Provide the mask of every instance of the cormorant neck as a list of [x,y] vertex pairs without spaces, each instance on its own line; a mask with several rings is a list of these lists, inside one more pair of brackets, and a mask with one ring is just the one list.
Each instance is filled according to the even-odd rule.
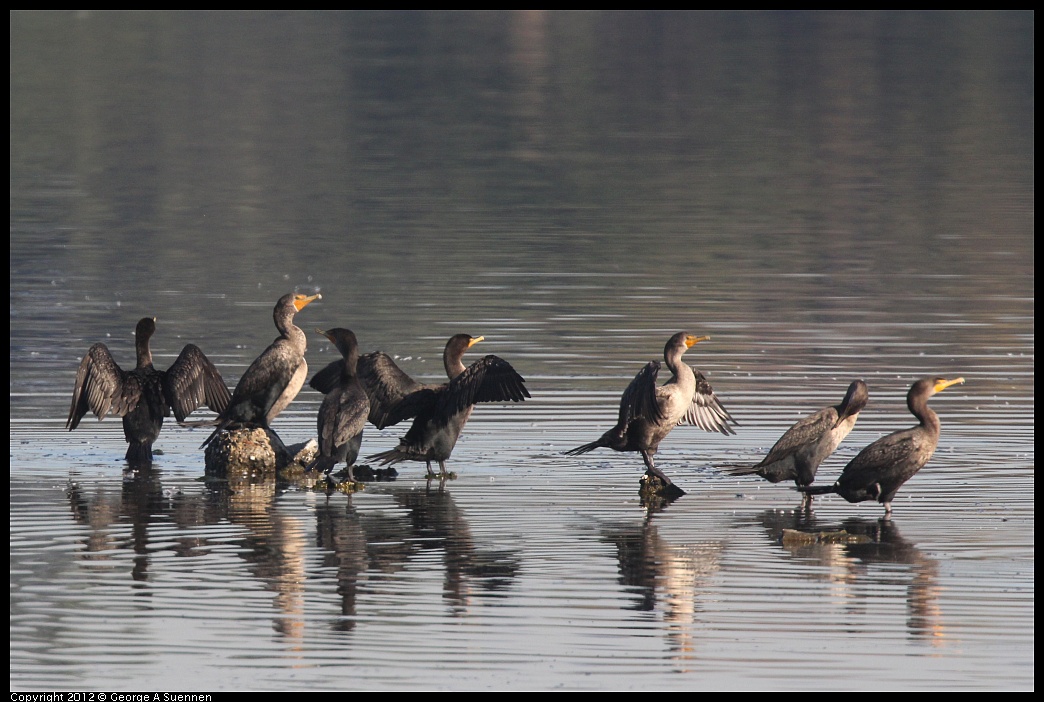
[[303,352],[307,345],[306,337],[303,331],[293,323],[293,319],[296,312],[291,305],[290,309],[282,309],[275,317],[275,323],[282,336],[290,341]]
[[448,377],[451,381],[465,371],[466,367],[463,363],[463,355],[475,344],[484,340],[484,336],[472,337],[466,334],[455,334],[447,343],[444,349],[443,355],[444,367]]
[[137,368],[141,369],[145,368],[149,368],[153,366],[153,360],[150,348],[150,339],[146,336],[136,337],[135,341],[137,362]]
[[352,346],[345,354],[342,349],[342,354],[344,357],[344,371],[345,377],[350,378],[355,377],[357,373],[357,367],[360,354],[356,346]]
[[449,353],[444,356],[444,366],[448,377],[451,381],[466,370],[466,368],[462,361],[462,356],[456,356],[451,358]]
[[928,395],[923,394],[909,397],[908,398],[908,409],[919,421],[920,425],[937,434],[940,430],[940,423],[937,415],[928,405]]
[[687,348],[684,347],[680,348],[675,347],[673,348],[665,349],[664,357],[666,365],[672,372],[676,376],[681,374],[682,370],[687,365],[681,360]]

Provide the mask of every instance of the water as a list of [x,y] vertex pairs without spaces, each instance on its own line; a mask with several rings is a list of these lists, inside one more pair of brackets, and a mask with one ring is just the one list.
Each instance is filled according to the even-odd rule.
[[[11,14],[11,688],[20,690],[455,689],[1033,689],[1033,437],[1033,14],[583,13],[17,13]],[[437,380],[445,339],[460,331],[487,337],[473,352],[500,354],[525,376],[534,398],[518,405],[479,407],[449,462],[458,479],[429,485],[417,463],[349,498],[271,482],[249,485],[203,482],[202,432],[165,425],[153,470],[126,474],[120,422],[87,420],[72,434],[63,430],[76,366],[89,344],[103,340],[125,368],[133,362],[133,326],[142,315],[158,317],[152,352],[165,368],[187,342],[201,346],[231,385],[275,335],[270,308],[282,293],[320,288],[324,298],[300,313],[314,370],[337,354],[312,328],[351,327],[365,350],[384,349],[416,378]],[[805,514],[793,489],[725,474],[722,465],[757,461],[794,420],[840,399],[854,377],[869,383],[871,403],[816,481],[829,482],[866,443],[913,422],[903,403],[909,384],[922,375],[963,375],[968,382],[931,400],[944,425],[938,454],[898,495],[890,523],[879,505],[822,498]],[[680,329],[712,336],[688,353],[741,424],[730,438],[679,426],[662,445],[656,461],[689,494],[663,509],[647,509],[637,496],[641,457],[602,450],[576,458],[562,455],[612,426],[621,390]],[[274,425],[288,443],[311,437],[320,396],[306,389]],[[869,536],[869,544],[783,544],[783,529],[844,530]],[[404,427],[366,431],[363,457],[393,447]]]

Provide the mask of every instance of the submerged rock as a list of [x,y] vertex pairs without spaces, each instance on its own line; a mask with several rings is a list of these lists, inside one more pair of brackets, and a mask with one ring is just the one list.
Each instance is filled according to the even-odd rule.
[[844,530],[815,532],[804,532],[792,529],[783,529],[781,543],[785,546],[797,546],[821,543],[830,544],[848,544],[869,543],[871,540],[869,536],[861,534],[851,534]]
[[303,479],[311,479],[316,481],[316,487],[321,481],[325,486],[325,490],[329,495],[336,491],[348,494],[365,489],[365,483],[376,482],[394,481],[397,477],[397,470],[392,467],[375,469],[368,465],[354,465],[351,470],[354,474],[355,482],[348,480],[349,470],[346,468],[339,472],[325,475],[305,472]]
[[[376,482],[393,481],[397,478],[398,472],[394,467],[382,468],[373,468],[368,465],[355,465],[352,470],[357,481],[360,482]],[[347,478],[347,469],[340,474]]]

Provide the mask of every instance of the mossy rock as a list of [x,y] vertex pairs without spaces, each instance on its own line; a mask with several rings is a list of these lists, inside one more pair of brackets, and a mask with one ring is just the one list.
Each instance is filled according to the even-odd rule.
[[272,441],[269,432],[262,428],[241,428],[221,433],[208,444],[205,450],[205,470],[207,476],[223,478],[249,477],[256,479],[275,478],[278,472],[297,467],[301,470],[314,459],[318,451],[316,439],[284,448],[278,440]]
[[851,534],[844,530],[833,531],[807,532],[791,529],[783,529],[780,542],[785,546],[791,547],[818,544],[851,544],[868,543],[872,540],[868,536],[860,534]]
[[686,492],[672,483],[666,483],[659,477],[647,471],[640,479],[639,495],[643,504],[648,507],[661,508],[669,504]]

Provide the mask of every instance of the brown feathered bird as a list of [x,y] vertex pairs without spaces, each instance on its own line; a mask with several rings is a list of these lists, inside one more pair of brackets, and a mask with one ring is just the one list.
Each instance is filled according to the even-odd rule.
[[695,424],[706,431],[735,434],[731,426],[738,424],[719,401],[704,374],[682,362],[682,355],[695,344],[710,339],[706,336],[696,336],[686,332],[679,332],[669,339],[664,348],[664,361],[673,376],[662,385],[657,386],[656,381],[661,365],[659,361],[651,361],[642,368],[625,390],[621,398],[618,423],[595,441],[568,451],[565,455],[579,455],[603,447],[622,452],[640,452],[649,473],[659,478],[671,493],[684,494],[654,463],[653,458],[661,441],[680,423]]
[[222,431],[239,425],[260,426],[281,442],[270,428],[271,421],[283,411],[297,395],[304,384],[308,370],[305,355],[307,343],[305,333],[292,322],[296,313],[316,299],[321,299],[321,295],[286,294],[278,300],[273,310],[273,320],[280,334],[247,369],[240,379],[226,408],[219,415],[216,428],[201,446],[206,446]]
[[[850,385],[845,396],[840,404],[824,408],[798,421],[780,437],[763,460],[752,466],[733,467],[727,470],[734,475],[756,474],[773,483],[792,479],[798,487],[809,485],[813,482],[819,465],[836,450],[838,446],[854,427],[860,413],[868,402],[868,388],[863,380],[855,380]],[[811,503],[811,496],[805,494],[803,504]]]
[[487,355],[466,368],[462,361],[465,351],[485,339],[459,333],[450,338],[444,349],[443,360],[449,382],[438,385],[421,384],[409,377],[384,353],[378,352],[362,355],[359,364],[359,375],[370,399],[369,421],[381,430],[411,417],[415,420],[396,448],[370,457],[384,465],[408,461],[426,462],[428,478],[436,476],[431,466],[434,461],[440,466],[440,477],[448,477],[446,465],[456,443],[476,404],[494,402],[518,402],[531,397],[523,377],[506,361],[494,355]]
[[357,374],[359,356],[357,338],[350,329],[336,328],[327,331],[315,330],[333,342],[343,358],[332,362],[314,375],[309,385],[325,395],[317,417],[319,455],[305,469],[330,473],[339,463],[346,463],[349,482],[355,482],[353,466],[358,457],[370,406],[369,400]]
[[907,395],[907,408],[920,421],[916,426],[887,435],[865,447],[845,468],[837,482],[828,486],[802,486],[797,489],[809,495],[836,493],[851,503],[874,500],[884,505],[886,515],[891,515],[891,503],[898,490],[928,462],[936,450],[940,434],[940,423],[937,415],[927,404],[930,397],[956,384],[964,383],[964,378],[949,379],[935,377],[921,379],[913,384]]
[[203,403],[219,414],[230,402],[230,394],[219,372],[202,351],[193,344],[186,345],[173,364],[165,371],[155,369],[150,348],[150,340],[156,329],[155,318],[145,317],[138,322],[135,329],[136,367],[126,372],[118,366],[105,343],[96,343],[91,346],[79,365],[67,425],[70,431],[76,428],[89,410],[102,420],[109,414],[122,417],[125,437],[129,445],[126,455],[127,462],[141,463],[152,461],[152,446],[159,436],[164,418],[173,412],[177,421],[182,421]]

